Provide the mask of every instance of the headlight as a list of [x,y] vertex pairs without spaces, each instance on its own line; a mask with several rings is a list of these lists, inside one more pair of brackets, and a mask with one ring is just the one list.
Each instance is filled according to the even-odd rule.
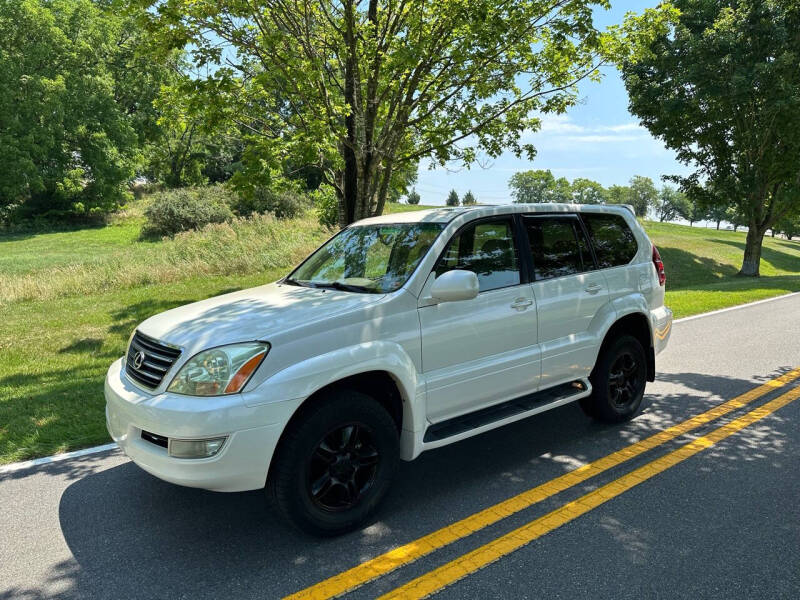
[[203,396],[214,396],[238,393],[243,388],[269,351],[269,343],[252,343],[236,344],[214,348],[199,353],[193,357],[182,367],[169,386],[168,391],[186,395]]

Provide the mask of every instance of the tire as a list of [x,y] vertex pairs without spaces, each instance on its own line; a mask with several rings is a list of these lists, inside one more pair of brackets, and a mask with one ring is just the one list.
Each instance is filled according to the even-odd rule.
[[624,335],[617,338],[602,350],[590,378],[593,388],[592,395],[582,407],[586,413],[598,420],[609,423],[620,423],[631,419],[637,412],[641,404],[646,384],[647,373],[646,356],[641,344],[634,336]]
[[378,402],[369,396],[352,390],[343,389],[334,391],[316,401],[295,418],[285,433],[277,451],[268,479],[266,491],[283,518],[304,532],[320,536],[334,536],[353,530],[366,521],[376,510],[389,488],[396,471],[399,458],[399,436],[394,420]]

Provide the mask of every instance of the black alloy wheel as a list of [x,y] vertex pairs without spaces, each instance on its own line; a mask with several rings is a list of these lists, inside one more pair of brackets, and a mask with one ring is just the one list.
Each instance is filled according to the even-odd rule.
[[347,510],[357,505],[374,484],[380,462],[380,454],[373,440],[373,433],[366,424],[354,422],[332,430],[321,439],[312,455],[308,465],[308,491],[316,505],[324,510],[333,511]]
[[315,535],[330,536],[353,530],[367,521],[376,510],[389,488],[397,468],[400,450],[398,425],[384,407],[372,396],[350,389],[336,389],[312,399],[298,410],[284,433],[274,456],[267,480],[266,490],[279,512],[287,521],[304,531]]
[[593,387],[592,396],[581,400],[581,406],[588,415],[598,420],[611,423],[618,423],[631,419],[637,412],[643,399],[647,378],[646,356],[643,347],[637,338],[629,335],[623,335],[603,345],[590,378]]
[[608,389],[609,397],[616,407],[624,409],[638,398],[641,390],[644,386],[644,378],[640,377],[640,369],[634,352],[626,350],[621,352],[611,366],[608,377]]

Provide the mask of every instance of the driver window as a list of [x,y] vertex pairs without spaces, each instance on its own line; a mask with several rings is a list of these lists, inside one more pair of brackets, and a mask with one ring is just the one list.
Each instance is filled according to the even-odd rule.
[[461,231],[448,245],[435,270],[437,277],[450,270],[457,269],[472,271],[477,275],[481,292],[520,284],[519,259],[514,239],[512,222],[509,218],[489,221],[482,221]]

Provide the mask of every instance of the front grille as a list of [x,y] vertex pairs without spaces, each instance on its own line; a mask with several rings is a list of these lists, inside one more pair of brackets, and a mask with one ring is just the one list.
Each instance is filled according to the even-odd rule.
[[[181,354],[180,350],[166,345],[136,331],[129,347],[126,360],[126,374],[133,380],[142,386],[151,389],[156,388],[162,381],[166,374]],[[139,353],[144,354],[141,358]]]

